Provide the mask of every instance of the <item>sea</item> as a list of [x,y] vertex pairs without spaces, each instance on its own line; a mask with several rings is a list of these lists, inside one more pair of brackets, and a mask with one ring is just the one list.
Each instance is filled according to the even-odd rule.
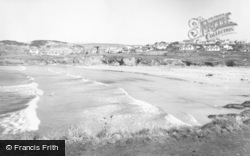
[[3,134],[12,133],[19,133],[24,132],[30,130],[37,130],[40,122],[36,115],[37,102],[38,102],[40,97],[43,93],[43,91],[38,89],[38,84],[34,82],[34,78],[33,78],[22,73],[21,71],[26,69],[22,66],[15,67],[11,67],[1,66],[0,69],[0,128]]

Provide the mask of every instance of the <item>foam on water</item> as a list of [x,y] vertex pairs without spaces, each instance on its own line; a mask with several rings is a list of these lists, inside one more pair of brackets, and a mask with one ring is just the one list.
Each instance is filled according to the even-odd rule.
[[[196,119],[190,115],[186,115],[187,120],[183,121],[177,118],[173,115],[165,112],[159,108],[152,105],[148,103],[134,98],[127,93],[123,88],[119,88],[111,85],[96,81],[89,80],[85,79],[90,82],[92,82],[83,87],[86,89],[90,89],[93,87],[97,87],[93,95],[93,100],[103,105],[95,107],[91,107],[83,111],[82,116],[86,126],[92,129],[98,129],[97,127],[101,128],[101,125],[107,126],[107,121],[112,132],[119,131],[137,131],[146,128],[152,129],[155,128],[166,128],[166,129],[174,127],[191,126],[195,125]],[[65,73],[65,75],[73,78],[80,78],[86,80],[81,76],[68,73]],[[56,72],[50,69],[51,72],[56,73]],[[98,121],[98,124],[94,123]]]
[[37,95],[41,96],[43,93],[43,91],[38,89],[38,84],[34,82],[31,83],[22,85],[5,86],[0,86],[0,90],[4,92],[14,92],[21,95]]
[[[88,121],[92,121],[95,120],[99,122],[98,124],[105,123],[109,122],[111,132],[122,131],[137,131],[146,128],[150,129],[157,128],[164,128],[168,129],[174,127],[192,126],[194,124],[189,124],[185,122],[180,120],[174,116],[165,112],[154,106],[146,102],[139,100],[135,99],[128,94],[123,88],[115,88],[110,85],[98,82],[99,85],[109,86],[110,88],[105,91],[102,91],[103,95],[99,94],[95,99],[104,103],[110,103],[106,105],[93,108],[88,109],[83,112],[84,116],[86,119],[86,125],[88,125]],[[110,121],[103,121],[103,119],[108,120]]]
[[[0,126],[4,128],[3,134],[13,133],[12,134],[28,131],[34,130],[38,130],[40,122],[39,118],[38,118],[36,113],[37,103],[42,95],[43,95],[43,91],[39,89],[38,88],[38,84],[34,82],[34,78],[29,76],[26,77],[32,82],[28,84],[19,85],[7,86],[0,86],[0,91],[5,92],[9,92],[17,94],[23,96],[34,97],[29,103],[25,104],[29,106],[24,109],[18,111],[0,115],[0,117],[4,117],[0,121]],[[25,67],[21,67],[20,71],[25,70]]]
[[28,131],[34,130],[38,130],[40,122],[39,118],[38,118],[36,113],[37,103],[41,97],[37,96],[33,99],[27,104],[28,106],[27,108],[16,112],[7,114],[7,117],[3,118],[5,119],[0,120],[0,124],[4,129],[3,134],[7,134],[10,133],[14,134],[23,132]]

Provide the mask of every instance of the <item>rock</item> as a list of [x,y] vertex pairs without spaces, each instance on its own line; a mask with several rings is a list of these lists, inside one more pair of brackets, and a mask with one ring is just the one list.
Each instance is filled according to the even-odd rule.
[[237,117],[238,115],[237,114],[229,113],[228,114],[224,114],[214,115],[209,115],[208,118],[213,119],[233,119]]
[[205,76],[210,77],[214,75],[210,73]]
[[250,124],[250,119],[243,121],[244,124]]
[[128,59],[130,58],[123,58],[123,61],[124,65],[129,66],[135,66],[136,64],[136,60],[133,56],[132,58]]
[[84,61],[83,64],[86,65],[102,65],[103,63],[103,58],[104,60],[103,56],[87,56],[89,57],[85,57],[83,61]]
[[222,107],[227,108],[240,109],[244,109],[245,107],[243,105],[239,104],[228,104]]
[[244,117],[245,119],[248,118],[250,119],[250,109],[249,109],[247,110],[246,110],[240,113],[240,115]]
[[172,59],[166,58],[168,59],[165,59],[162,61],[163,65],[172,65],[179,66],[183,66],[186,64],[184,63],[180,60],[176,59]]
[[217,118],[216,117],[216,115],[208,115],[208,118],[213,119]]
[[122,57],[116,57],[115,60],[117,63],[114,64],[120,63],[119,64],[119,65],[123,65],[124,64],[123,59]]
[[250,107],[250,101],[246,101],[241,104],[245,107]]
[[22,60],[16,60],[10,59],[6,59],[4,60],[3,60],[5,64],[12,64],[10,65],[16,64],[14,65],[19,64],[24,64],[24,61]]
[[109,65],[114,66],[120,66],[120,63],[116,62],[113,62]]
[[76,63],[74,64],[79,63],[79,60],[77,59],[73,59],[73,63]]

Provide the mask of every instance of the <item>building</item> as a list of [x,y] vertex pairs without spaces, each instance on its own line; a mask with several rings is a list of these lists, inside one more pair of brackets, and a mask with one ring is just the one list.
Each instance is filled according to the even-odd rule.
[[62,47],[63,48],[47,48],[45,52],[46,55],[56,56],[63,55],[68,55],[72,53],[72,50],[70,48],[66,48]]
[[33,48],[29,50],[29,53],[32,55],[38,55],[39,54],[39,50],[35,48]]
[[115,53],[122,52],[123,49],[120,47],[107,47],[106,49],[106,53]]
[[156,42],[153,46],[155,49],[160,50],[165,50],[167,48],[168,44],[169,43],[163,42]]
[[205,51],[220,51],[221,49],[219,46],[215,45],[210,45],[205,47]]
[[191,50],[189,51],[196,50],[196,47],[192,46],[194,45],[189,44],[185,45],[185,44],[181,46],[180,45],[179,50],[186,51]]
[[223,48],[227,50],[233,50],[233,47],[227,44],[222,46],[224,47]]
[[47,55],[53,56],[57,56],[62,55],[57,51],[50,50],[52,51],[47,51],[46,54]]

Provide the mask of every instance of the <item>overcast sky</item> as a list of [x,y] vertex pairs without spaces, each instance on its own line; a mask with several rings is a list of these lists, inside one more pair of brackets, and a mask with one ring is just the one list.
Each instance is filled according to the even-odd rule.
[[157,41],[174,41],[188,39],[187,34],[189,30],[188,23],[189,19],[200,16],[204,18],[208,18],[218,14],[230,12],[233,14],[230,17],[232,21],[237,23],[236,34],[228,36],[227,37],[231,39],[246,40],[250,41],[250,22],[249,18],[250,14],[250,0],[0,0],[0,40],[7,40],[28,41],[40,39],[49,39],[72,42],[87,42],[110,43],[142,44],[153,43]]

